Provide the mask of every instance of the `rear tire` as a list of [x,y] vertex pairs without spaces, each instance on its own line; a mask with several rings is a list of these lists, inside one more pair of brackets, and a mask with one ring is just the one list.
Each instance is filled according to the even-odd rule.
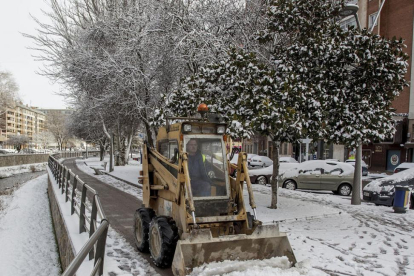
[[283,187],[290,190],[296,190],[297,188],[297,187],[296,183],[292,180],[287,180],[286,182],[285,180]]
[[149,235],[148,237],[149,230],[149,226],[152,219],[155,215],[155,213],[152,209],[146,208],[140,208],[135,212],[134,217],[134,238],[137,249],[142,252],[148,252],[149,250]]
[[338,187],[338,191],[339,195],[344,196],[349,196],[351,194],[352,190],[352,189],[351,185],[347,184],[342,184]]
[[151,255],[152,260],[157,267],[165,268],[171,266],[175,251],[178,238],[178,229],[175,223],[171,218],[167,217],[154,217],[150,224],[149,231],[149,248]]
[[264,176],[260,176],[256,179],[256,183],[262,185],[266,185],[267,183],[267,178]]

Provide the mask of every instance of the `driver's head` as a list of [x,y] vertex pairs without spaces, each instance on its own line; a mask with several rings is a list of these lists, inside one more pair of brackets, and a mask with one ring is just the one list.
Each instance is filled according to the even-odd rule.
[[189,155],[195,155],[198,149],[198,145],[196,139],[190,139],[186,146],[186,149]]

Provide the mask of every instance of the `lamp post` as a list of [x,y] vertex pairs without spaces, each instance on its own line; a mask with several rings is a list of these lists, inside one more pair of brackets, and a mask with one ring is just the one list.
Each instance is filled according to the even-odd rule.
[[[351,205],[361,205],[361,197],[362,175],[362,141],[357,141],[356,151],[355,158],[355,167],[353,185],[353,189],[351,201]],[[358,5],[352,4],[347,4],[340,12],[339,10],[339,15],[343,16],[347,16],[354,15],[357,25],[359,31],[361,31],[361,28],[357,12],[359,9]]]

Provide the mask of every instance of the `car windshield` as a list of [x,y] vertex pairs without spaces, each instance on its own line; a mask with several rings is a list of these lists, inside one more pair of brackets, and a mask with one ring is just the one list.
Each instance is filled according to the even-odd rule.
[[224,145],[222,137],[217,137],[211,138],[211,135],[189,135],[184,140],[184,149],[188,154],[188,166],[191,183],[192,192],[194,197],[207,197],[228,196],[228,178],[226,177],[227,165]]

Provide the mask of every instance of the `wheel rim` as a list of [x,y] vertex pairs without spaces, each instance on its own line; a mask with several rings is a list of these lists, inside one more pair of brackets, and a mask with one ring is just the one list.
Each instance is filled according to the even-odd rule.
[[266,181],[265,177],[262,176],[258,178],[258,183],[262,185],[265,185],[267,181]]
[[292,181],[288,181],[285,186],[285,188],[291,190],[295,190],[295,185]]
[[140,218],[138,217],[136,220],[135,228],[135,232],[136,240],[140,243],[142,243],[143,239],[142,228],[142,222]]
[[341,195],[347,196],[348,195],[351,193],[351,190],[349,186],[347,185],[345,185],[341,187],[340,191]]
[[161,238],[158,229],[159,228],[155,226],[151,228],[150,239],[150,244],[151,254],[155,257],[159,256],[161,249]]

